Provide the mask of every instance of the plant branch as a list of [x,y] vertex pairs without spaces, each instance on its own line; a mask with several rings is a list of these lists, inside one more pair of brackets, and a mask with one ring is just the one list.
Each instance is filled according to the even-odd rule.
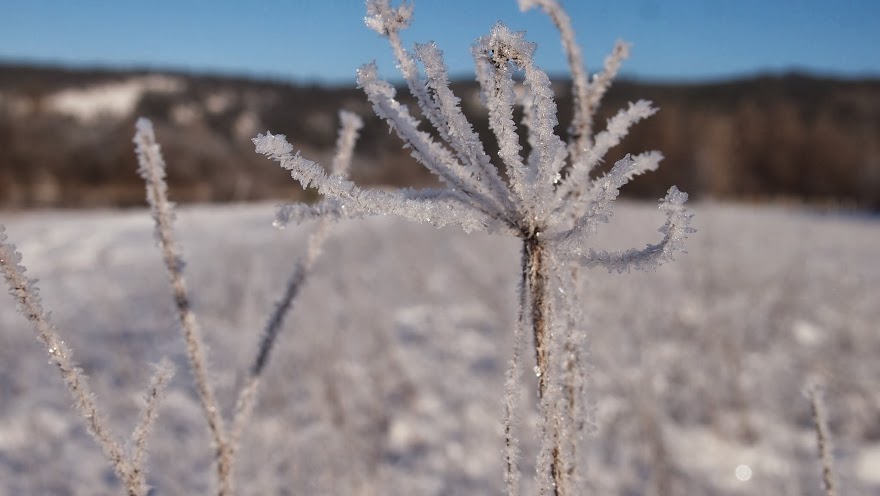
[[185,342],[187,355],[204,415],[212,438],[217,468],[219,496],[233,495],[232,448],[227,438],[227,432],[220,408],[210,378],[201,331],[191,305],[183,273],[184,264],[173,234],[173,206],[168,199],[165,179],[165,164],[150,121],[142,118],[137,121],[137,130],[134,140],[139,163],[138,171],[146,183],[147,197],[155,224],[155,233],[159,243],[174,295],[174,301]]

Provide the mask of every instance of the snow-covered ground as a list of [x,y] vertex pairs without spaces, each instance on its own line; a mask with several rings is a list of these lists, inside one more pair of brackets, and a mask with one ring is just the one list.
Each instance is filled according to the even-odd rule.
[[[584,440],[588,478],[584,494],[820,494],[820,476],[809,406],[801,390],[811,376],[824,380],[841,494],[880,494],[880,219],[827,215],[782,208],[696,205],[695,234],[685,256],[655,272],[620,275],[587,270],[584,305],[591,352],[592,431]],[[503,374],[511,351],[519,250],[514,240],[439,230],[382,218],[335,225],[324,253],[294,308],[273,358],[264,392],[240,454],[238,477],[240,494],[379,495],[480,495],[502,493],[501,428]],[[40,278],[43,299],[61,333],[92,380],[99,401],[120,433],[131,431],[152,364],[169,355],[180,367],[163,405],[151,446],[150,480],[158,494],[209,494],[212,454],[188,374],[165,275],[146,211],[122,212],[0,213],[10,239],[18,245],[31,276]],[[263,205],[183,208],[178,223],[194,303],[209,343],[213,375],[227,406],[255,351],[258,334],[295,258],[304,252],[306,228],[272,229],[273,208]],[[44,494],[115,495],[121,491],[99,450],[69,407],[71,401],[12,298],[0,299],[0,495]],[[600,248],[627,248],[657,241],[662,217],[653,205],[622,203],[595,243]],[[527,491],[532,485],[535,447],[531,417],[525,416],[523,468]]]

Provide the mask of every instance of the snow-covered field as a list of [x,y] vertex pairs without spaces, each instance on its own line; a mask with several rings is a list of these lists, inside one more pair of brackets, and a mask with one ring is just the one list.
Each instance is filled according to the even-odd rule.
[[[827,215],[782,208],[708,205],[695,206],[695,228],[686,254],[655,272],[617,275],[588,270],[584,294],[593,370],[590,387],[593,429],[583,442],[588,452],[586,494],[820,494],[820,475],[809,405],[801,390],[810,377],[824,380],[841,494],[880,494],[880,219]],[[269,377],[237,464],[240,494],[379,495],[480,495],[502,493],[501,428],[503,377],[512,344],[519,248],[516,241],[418,226],[383,218],[335,225],[323,255],[294,308],[269,367]],[[212,481],[212,453],[189,376],[165,275],[146,211],[121,212],[0,213],[10,239],[19,246],[31,277],[39,277],[45,307],[92,381],[99,401],[121,435],[134,425],[151,366],[167,354],[180,368],[167,396],[151,445],[150,481],[158,494],[209,494]],[[227,406],[255,352],[258,334],[295,258],[304,252],[306,228],[272,229],[273,208],[263,205],[183,208],[178,224],[193,299],[209,344],[214,378]],[[11,297],[0,298],[0,495],[61,494],[96,495],[120,493],[120,487],[82,423],[69,409],[71,400]],[[622,203],[595,243],[600,248],[627,248],[658,240],[662,217],[653,205]],[[525,418],[523,479],[530,490],[535,448],[531,418]]]

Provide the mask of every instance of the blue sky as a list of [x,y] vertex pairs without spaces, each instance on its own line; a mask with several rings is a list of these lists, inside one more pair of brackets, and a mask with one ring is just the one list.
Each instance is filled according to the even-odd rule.
[[[197,0],[103,1],[0,0],[0,59],[83,66],[170,68],[352,85],[356,68],[375,59],[386,77],[395,77],[394,65],[385,42],[363,25],[364,9],[362,0],[214,1]],[[880,76],[880,0],[739,0],[604,0],[564,0],[584,50],[588,69],[595,70],[618,37],[634,43],[631,59],[625,65],[624,74],[648,80],[705,80],[752,74],[757,72],[799,70],[850,77]],[[548,18],[536,11],[521,14],[515,0],[415,0],[415,25],[405,33],[406,42],[436,41],[444,51],[453,75],[472,77],[469,45],[499,20],[518,30],[525,30],[529,39],[539,43],[538,64],[552,74],[564,74],[565,62],[555,29]]]

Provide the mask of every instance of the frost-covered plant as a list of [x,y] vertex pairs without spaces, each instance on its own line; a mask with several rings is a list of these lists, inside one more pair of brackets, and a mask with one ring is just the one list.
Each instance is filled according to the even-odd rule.
[[[162,252],[172,289],[178,318],[184,339],[187,356],[206,423],[211,436],[215,457],[217,492],[219,496],[235,495],[234,464],[241,438],[251,418],[264,372],[284,320],[316,259],[326,238],[329,220],[322,222],[310,235],[307,255],[302,259],[297,261],[281,296],[266,322],[253,363],[249,369],[247,381],[238,391],[231,427],[227,425],[216,396],[206,358],[206,350],[197,318],[191,307],[187,288],[183,274],[183,263],[172,228],[174,216],[173,204],[168,200],[165,178],[165,164],[150,121],[142,118],[137,123],[137,130],[134,140],[139,163],[139,172],[144,180],[155,226],[155,234]],[[360,118],[348,112],[340,112],[341,125],[332,169],[338,177],[347,177],[353,151],[362,123]]]
[[151,429],[157,418],[162,393],[174,374],[174,368],[168,359],[163,359],[157,367],[144,397],[145,401],[128,444],[123,444],[111,430],[108,420],[99,407],[88,378],[74,360],[72,352],[49,321],[49,313],[44,310],[35,280],[25,276],[26,269],[21,263],[22,257],[15,246],[8,241],[4,226],[0,225],[0,268],[9,288],[9,292],[16,300],[18,310],[32,323],[36,336],[49,355],[49,363],[55,365],[73,401],[73,407],[86,422],[90,434],[95,438],[118,478],[122,481],[128,496],[146,496],[149,490],[146,480],[147,443]]
[[[145,181],[147,198],[155,224],[155,233],[169,277],[187,356],[206,424],[210,433],[214,452],[217,495],[224,496],[234,495],[234,464],[241,438],[250,422],[265,369],[283,323],[319,254],[328,232],[329,220],[319,224],[309,237],[307,254],[295,263],[284,289],[264,327],[258,348],[244,384],[238,391],[231,426],[227,425],[215,392],[198,321],[191,307],[189,294],[183,273],[184,263],[173,232],[174,206],[169,200],[165,174],[165,163],[150,120],[138,119],[134,141],[139,163],[138,171]],[[91,390],[88,378],[73,360],[71,351],[49,321],[49,314],[43,309],[36,281],[26,277],[21,255],[7,237],[4,226],[0,225],[0,268],[21,313],[31,321],[38,339],[48,352],[51,364],[56,365],[73,400],[75,410],[86,420],[89,431],[98,443],[129,496],[146,496],[150,489],[146,481],[147,441],[157,417],[162,393],[174,374],[174,368],[166,358],[160,362],[148,388],[142,409],[128,445],[121,443],[113,433]],[[340,112],[341,124],[332,170],[341,178],[347,175],[354,146],[363,121],[349,112]]]
[[[595,178],[590,174],[635,123],[657,112],[647,100],[632,103],[609,120],[604,131],[593,134],[593,116],[629,48],[619,41],[600,72],[589,82],[568,17],[555,0],[520,0],[520,8],[540,7],[551,16],[561,33],[571,69],[575,108],[566,143],[557,133],[557,109],[549,77],[534,62],[535,45],[499,22],[471,47],[481,94],[499,150],[496,165],[461,110],[459,98],[452,93],[441,50],[434,43],[418,44],[410,52],[403,47],[399,33],[413,21],[413,4],[391,5],[390,0],[367,0],[366,24],[389,41],[400,70],[427,121],[436,130],[439,140],[421,128],[422,122],[397,100],[395,88],[378,77],[375,62],[359,68],[356,79],[377,113],[412,151],[412,156],[446,185],[440,189],[387,191],[363,189],[300,155],[283,135],[261,134],[253,140],[257,151],[279,162],[305,188],[314,188],[325,198],[316,204],[285,204],[277,209],[276,226],[313,219],[348,219],[390,214],[436,226],[458,225],[466,231],[482,231],[517,237],[522,240],[520,304],[516,343],[508,377],[505,413],[506,479],[510,495],[518,493],[517,444],[513,431],[522,332],[530,328],[534,341],[539,395],[541,448],[537,470],[542,494],[573,494],[577,479],[574,443],[569,442],[583,423],[580,394],[584,373],[577,333],[579,303],[573,300],[572,266],[600,267],[619,272],[650,269],[670,260],[692,230],[684,205],[688,196],[673,186],[659,204],[666,217],[660,243],[620,252],[596,251],[587,243],[600,224],[609,221],[619,189],[635,176],[656,169],[663,155],[654,151],[623,157],[605,174]],[[513,108],[522,105],[530,153],[524,158]],[[516,90],[521,79],[525,96],[519,101]],[[498,174],[502,166],[507,179]]]

